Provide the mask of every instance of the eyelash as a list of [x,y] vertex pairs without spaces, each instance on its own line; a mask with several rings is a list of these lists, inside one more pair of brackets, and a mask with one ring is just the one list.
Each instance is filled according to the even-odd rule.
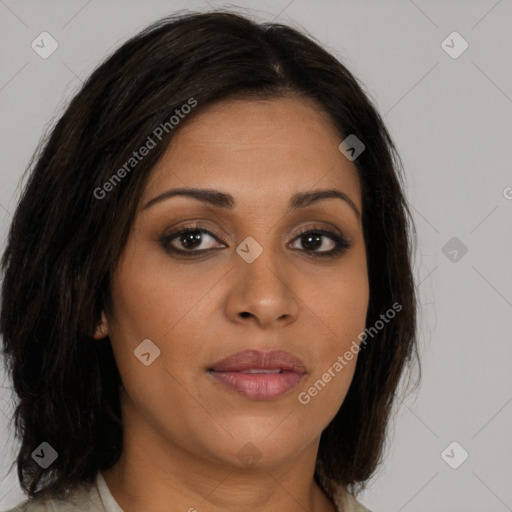
[[[307,252],[312,258],[332,258],[343,254],[351,247],[351,243],[344,237],[325,229],[313,226],[302,230],[294,239],[294,241],[307,234],[314,234],[328,237],[335,243],[335,247],[328,251],[310,251],[303,248],[302,252]],[[191,250],[187,251],[177,249],[170,244],[173,240],[183,235],[199,232],[207,234],[226,245],[227,243],[212,233],[204,226],[199,222],[192,226],[188,226],[174,233],[167,235],[161,237],[160,242],[163,248],[168,252],[180,255],[194,255],[203,254],[217,249]]]

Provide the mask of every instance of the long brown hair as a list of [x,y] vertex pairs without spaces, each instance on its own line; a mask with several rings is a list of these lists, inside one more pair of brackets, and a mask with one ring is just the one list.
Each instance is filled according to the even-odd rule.
[[[414,226],[402,190],[402,166],[393,142],[375,107],[349,70],[311,37],[285,25],[255,22],[231,12],[179,13],[156,22],[126,42],[92,73],[44,141],[26,171],[33,167],[14,215],[2,261],[3,279],[0,329],[3,336],[3,354],[19,401],[13,418],[21,446],[16,460],[21,487],[33,498],[42,491],[60,493],[84,482],[92,482],[97,472],[115,465],[123,450],[121,417],[118,387],[121,382],[110,343],[92,339],[101,312],[110,302],[110,282],[133,220],[136,206],[152,168],[180,127],[210,103],[235,96],[269,98],[292,94],[315,100],[330,116],[340,134],[340,141],[352,133],[365,143],[366,149],[355,161],[363,193],[363,231],[367,249],[370,295],[366,326],[373,326],[395,302],[402,308],[361,351],[351,387],[337,415],[322,433],[317,461],[330,481],[357,493],[374,472],[382,456],[386,430],[395,393],[404,369],[416,359],[416,301],[411,265]],[[160,126],[167,126],[155,147],[129,172],[113,183],[112,178]],[[47,470],[35,463],[30,454],[44,441],[60,454]],[[176,129],[170,127],[169,119],[192,98],[198,103]]]

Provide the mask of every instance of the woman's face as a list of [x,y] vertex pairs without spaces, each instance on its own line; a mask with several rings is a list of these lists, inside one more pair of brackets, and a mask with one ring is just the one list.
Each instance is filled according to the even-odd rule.
[[[366,255],[360,214],[363,208],[356,166],[337,149],[342,139],[327,117],[304,99],[284,98],[265,101],[225,101],[211,106],[183,125],[150,176],[113,281],[113,312],[107,317],[108,329],[124,387],[122,398],[125,429],[146,439],[145,447],[157,458],[168,448],[229,465],[245,466],[250,461],[271,465],[291,459],[308,448],[316,450],[320,434],[340,408],[353,377],[357,357],[348,360],[342,356],[359,342],[357,335],[364,330],[369,296]],[[316,197],[291,200],[297,195],[327,189],[340,191],[341,197]],[[169,190],[185,188],[211,191],[209,196],[169,195]],[[175,236],[183,228],[190,228],[191,233]],[[246,352],[224,363],[226,357]]]

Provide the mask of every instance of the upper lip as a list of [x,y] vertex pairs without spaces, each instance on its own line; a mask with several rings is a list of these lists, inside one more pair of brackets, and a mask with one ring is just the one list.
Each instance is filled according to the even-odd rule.
[[286,351],[282,350],[261,351],[257,350],[245,350],[231,355],[213,364],[208,370],[213,371],[221,372],[242,371],[252,369],[280,369],[284,371],[291,371],[299,373],[306,373],[306,367],[304,363],[301,359]]

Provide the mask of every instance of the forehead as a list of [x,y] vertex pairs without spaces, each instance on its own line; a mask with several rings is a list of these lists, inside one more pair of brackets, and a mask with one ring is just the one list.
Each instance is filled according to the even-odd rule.
[[283,97],[264,100],[227,100],[208,106],[182,125],[155,167],[148,181],[142,200],[147,200],[167,187],[178,186],[221,188],[248,200],[253,200],[259,196],[272,196],[276,198],[281,194],[287,200],[291,192],[316,187],[336,186],[352,196],[354,202],[361,209],[359,181],[356,165],[342,155],[338,148],[341,141],[341,135],[328,115],[314,101],[293,97]]

